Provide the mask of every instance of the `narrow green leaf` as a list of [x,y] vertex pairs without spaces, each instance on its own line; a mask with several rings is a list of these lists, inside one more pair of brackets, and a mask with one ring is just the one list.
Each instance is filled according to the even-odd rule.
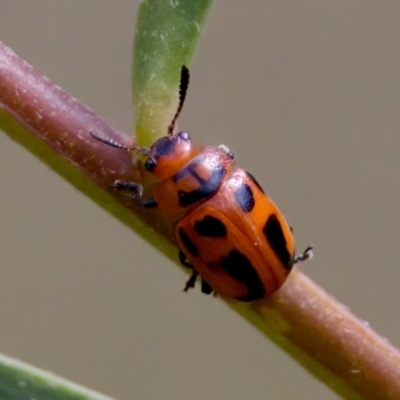
[[207,13],[213,0],[145,0],[139,5],[139,10],[133,56],[133,70],[132,74],[133,96],[136,118],[136,138],[139,145],[149,146],[158,138],[165,135],[167,128],[176,110],[181,66],[189,64],[193,55],[203,27]]
[[0,399],[5,400],[102,400],[112,400],[111,398],[98,393],[68,381],[48,372],[39,369],[0,354]]

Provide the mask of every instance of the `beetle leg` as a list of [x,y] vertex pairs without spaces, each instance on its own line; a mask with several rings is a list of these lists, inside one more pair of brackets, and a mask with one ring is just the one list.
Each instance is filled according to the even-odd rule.
[[182,265],[193,270],[193,266],[187,260],[186,256],[182,250],[180,248],[179,253],[179,260]]
[[201,289],[202,293],[209,295],[210,294],[213,292],[213,288],[209,285],[210,284],[203,279],[202,278]]
[[184,288],[184,292],[186,292],[190,289],[195,287],[195,283],[198,275],[198,273],[193,267],[187,260],[186,256],[180,248],[179,253],[179,260],[183,266],[184,266],[191,269],[192,273],[186,284]]
[[313,255],[312,248],[313,250],[314,246],[308,246],[302,253],[295,255],[293,263],[295,264],[296,263],[304,261],[313,257]]
[[180,248],[179,253],[179,260],[182,265],[192,270],[192,273],[186,284],[184,288],[184,292],[186,292],[190,289],[195,287],[195,283],[198,275],[198,273],[193,267],[193,265],[188,262],[186,256]]
[[142,206],[146,208],[152,208],[157,207],[157,203],[154,198],[148,198],[144,199],[142,196],[143,192],[143,187],[141,184],[134,182],[128,182],[117,180],[116,180],[113,185],[110,186],[113,188],[119,190],[126,190],[134,193],[134,196],[137,203]]
[[[182,265],[183,265],[188,268],[192,269],[192,274],[188,281],[187,281],[186,285],[184,289],[185,292],[189,290],[190,288],[194,288],[196,279],[197,279],[198,273],[194,269],[192,265],[188,262],[186,257],[182,250],[179,250],[179,259]],[[212,287],[203,279],[202,278],[201,285],[201,289],[202,293],[209,295],[210,294],[214,291]]]
[[186,292],[190,289],[195,287],[195,283],[198,275],[198,272],[197,271],[193,269],[192,272],[192,274],[186,283],[184,290],[184,292]]

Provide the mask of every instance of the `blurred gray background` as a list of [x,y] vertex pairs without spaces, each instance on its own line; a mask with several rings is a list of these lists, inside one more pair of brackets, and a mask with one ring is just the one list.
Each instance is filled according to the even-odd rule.
[[[229,145],[236,152],[237,160],[254,174],[294,226],[298,249],[312,242],[316,245],[315,258],[301,267],[312,278],[393,343],[400,344],[398,239],[400,235],[399,149],[400,145],[400,3],[396,1],[323,2],[314,0],[218,1],[214,5],[191,70],[192,79],[187,102],[178,125],[191,133],[198,142]],[[0,351],[121,399],[299,399],[334,399],[338,398],[218,300],[196,292],[181,293],[187,275],[7,137],[0,134],[0,226]],[[130,88],[130,65],[137,1],[43,1],[2,0],[0,14],[0,39],[45,75],[122,130],[132,133],[133,121]]]

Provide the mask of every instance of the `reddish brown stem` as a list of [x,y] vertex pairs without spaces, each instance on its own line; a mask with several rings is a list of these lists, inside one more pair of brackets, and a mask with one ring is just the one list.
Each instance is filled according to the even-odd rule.
[[[309,370],[321,378],[334,390],[346,398],[354,398],[355,393],[366,399],[400,399],[400,352],[385,339],[376,334],[367,323],[356,318],[349,310],[327,294],[296,268],[290,276],[287,283],[279,291],[264,302],[252,306],[253,311],[262,322],[268,321],[269,334]],[[306,353],[299,355],[297,348]],[[322,370],[321,365],[327,370]]]
[[[133,143],[131,138],[111,126],[87,107],[73,98],[19,57],[9,48],[0,42],[0,103],[3,109],[13,116],[27,130],[17,133],[10,133],[10,137],[16,140],[33,152],[52,168],[56,170],[80,190],[90,196],[101,205],[121,218],[120,209],[113,207],[99,193],[93,194],[93,184],[110,194],[138,217],[157,229],[168,241],[173,241],[168,226],[158,217],[157,213],[141,210],[132,199],[109,188],[116,178],[126,181],[141,181],[140,172],[133,166],[131,155],[126,151],[105,145],[92,137],[92,133],[101,137],[113,138],[116,142],[131,147]],[[135,229],[139,228],[138,221],[133,222],[125,215],[123,221]]]
[[56,153],[61,155],[78,167],[81,171],[95,182],[102,185],[112,176],[128,175],[132,173],[132,164],[128,153],[122,151],[117,154],[114,149],[100,144],[90,136],[89,131],[97,132],[101,135],[111,137],[123,143],[127,141],[127,136],[116,130],[98,117],[95,113],[59,88],[20,58],[10,49],[0,42],[0,102],[7,111],[34,135],[53,149]]
[[[232,306],[289,353],[316,376],[341,395],[348,398],[389,399],[400,399],[400,355],[397,349],[373,332],[367,324],[354,317],[347,309],[334,300],[295,269],[282,289],[265,301],[246,306],[236,304]],[[17,139],[37,154],[52,167],[60,172],[76,186],[85,191],[84,185],[79,184],[79,176],[84,176],[98,187],[111,193],[109,186],[114,179],[137,180],[141,178],[134,168],[128,153],[102,144],[92,138],[90,132],[113,138],[120,143],[131,145],[126,136],[114,129],[88,109],[41,75],[0,42],[0,102],[7,111],[26,128],[26,136]],[[173,242],[170,229],[160,224],[161,220],[154,211],[147,213],[137,208],[131,200],[114,193],[124,208],[134,212],[163,236],[157,247],[167,253],[162,243]],[[59,167],[66,160],[82,173],[80,174],[65,172],[66,167]],[[96,201],[108,209],[108,204],[98,191]],[[32,145],[32,137],[38,139]],[[47,151],[46,157],[41,155]]]

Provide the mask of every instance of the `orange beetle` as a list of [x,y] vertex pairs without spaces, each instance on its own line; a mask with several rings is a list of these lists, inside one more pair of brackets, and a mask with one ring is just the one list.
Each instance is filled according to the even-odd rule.
[[[179,257],[182,264],[192,269],[192,274],[184,289],[186,291],[194,286],[198,274],[202,279],[202,292],[208,294],[214,292],[222,297],[247,302],[258,300],[277,291],[285,281],[294,264],[312,257],[312,246],[307,247],[303,253],[295,255],[294,241],[291,229],[284,217],[273,202],[265,193],[251,174],[237,166],[232,152],[224,146],[214,147],[199,147],[193,144],[187,132],[174,133],[175,124],[184,103],[189,81],[189,71],[184,65],[181,70],[180,97],[179,107],[168,129],[167,135],[159,139],[149,148],[132,148],[146,156],[144,168],[158,179],[152,186],[152,198],[142,198],[143,186],[135,182],[116,181],[112,187],[133,192],[138,203],[145,207],[158,207],[164,216],[175,220],[174,232],[180,248]],[[110,139],[93,136],[98,140],[115,147],[127,149]]]

